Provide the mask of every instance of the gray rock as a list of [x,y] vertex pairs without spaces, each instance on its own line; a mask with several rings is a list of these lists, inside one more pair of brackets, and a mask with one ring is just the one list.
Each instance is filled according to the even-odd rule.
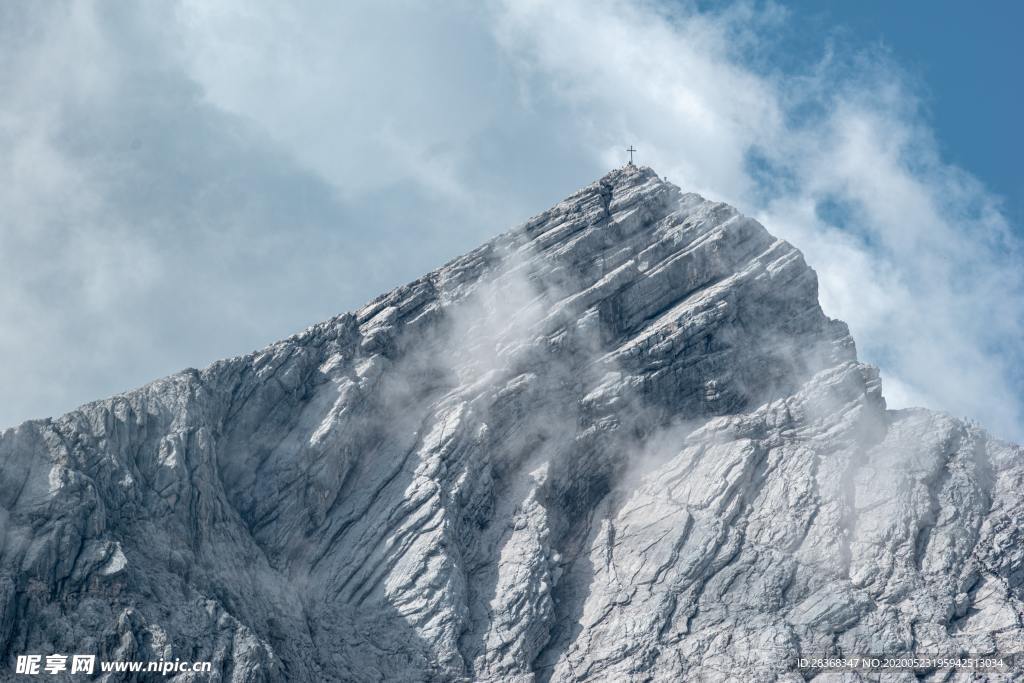
[[798,655],[1011,654],[1024,650],[1023,449],[989,438],[979,427],[927,410],[886,411],[877,370],[859,362],[847,326],[821,313],[816,278],[797,250],[728,206],[682,192],[647,169],[627,165],[499,238],[408,285],[261,351],[183,372],[55,419],[28,422],[0,435],[0,651],[12,670],[17,653],[96,653],[101,659],[210,660],[220,681],[592,681],[799,680]]

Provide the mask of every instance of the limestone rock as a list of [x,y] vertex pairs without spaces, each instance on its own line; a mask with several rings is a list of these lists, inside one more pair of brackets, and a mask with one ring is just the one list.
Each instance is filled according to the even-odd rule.
[[1022,448],[992,439],[976,426],[927,410],[887,411],[876,369],[858,362],[848,328],[820,311],[815,275],[796,249],[728,206],[681,191],[644,167],[619,169],[524,224],[413,283],[256,353],[186,371],[55,419],[28,422],[0,435],[0,652],[10,664],[21,653],[96,653],[100,658],[212,660],[220,681],[571,681],[802,680],[795,658],[812,655],[1014,653],[1024,650],[1024,463]]

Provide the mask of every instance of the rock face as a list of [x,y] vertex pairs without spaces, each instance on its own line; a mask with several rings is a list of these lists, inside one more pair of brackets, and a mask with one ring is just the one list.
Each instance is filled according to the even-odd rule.
[[21,653],[95,653],[102,659],[213,660],[216,681],[570,681],[801,680],[796,656],[1014,653],[1024,650],[1024,453],[969,424],[926,410],[886,411],[876,369],[858,362],[846,325],[826,317],[817,303],[816,278],[797,250],[725,205],[682,192],[646,168],[620,168],[509,233],[407,286],[259,352],[187,371],[55,419],[29,422],[0,437],[0,651],[9,666]]

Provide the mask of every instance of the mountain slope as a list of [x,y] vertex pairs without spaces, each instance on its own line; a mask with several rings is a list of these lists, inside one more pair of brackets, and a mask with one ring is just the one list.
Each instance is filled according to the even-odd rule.
[[187,371],[55,419],[27,423],[0,436],[0,649],[8,660],[21,653],[95,652],[103,659],[213,659],[219,680],[681,680],[685,679],[804,680],[794,669],[797,654],[1014,653],[1023,648],[1022,451],[950,417],[924,410],[886,411],[876,370],[859,363],[847,327],[821,313],[815,275],[795,249],[727,206],[684,193],[649,170],[627,165],[505,235],[406,286],[259,352]]

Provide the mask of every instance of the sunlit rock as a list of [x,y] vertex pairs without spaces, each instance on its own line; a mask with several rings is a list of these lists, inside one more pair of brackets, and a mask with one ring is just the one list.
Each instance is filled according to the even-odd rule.
[[993,440],[977,426],[925,410],[886,411],[877,370],[859,362],[847,326],[821,313],[815,275],[796,250],[732,208],[679,190],[648,170],[627,165],[493,241],[417,281],[263,350],[176,375],[52,420],[29,422],[0,436],[0,649],[8,659],[29,652],[96,653],[100,658],[212,660],[223,681],[519,680],[564,681],[799,680],[797,656],[1013,653],[1022,649],[1024,474],[1021,448]]

